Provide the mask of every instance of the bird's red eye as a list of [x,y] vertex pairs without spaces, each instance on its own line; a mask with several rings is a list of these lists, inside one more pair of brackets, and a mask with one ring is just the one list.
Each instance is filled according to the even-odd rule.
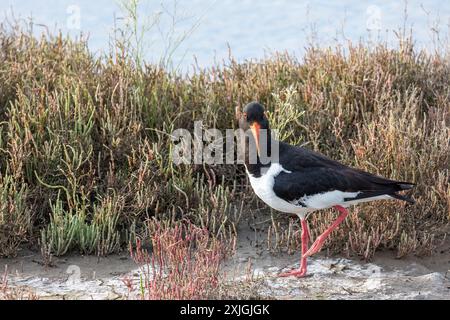
[[247,114],[245,111],[243,114],[243,117],[246,121],[247,119]]

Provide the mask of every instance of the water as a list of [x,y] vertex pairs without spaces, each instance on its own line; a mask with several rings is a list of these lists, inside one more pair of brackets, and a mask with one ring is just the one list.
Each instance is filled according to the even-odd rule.
[[[405,1],[371,1],[364,3],[354,0],[344,1],[233,0],[172,0],[164,1],[142,0],[138,12],[141,19],[148,17],[158,17],[159,23],[149,30],[144,37],[144,56],[147,61],[158,62],[163,56],[169,59],[175,67],[179,66],[183,70],[189,70],[195,62],[204,68],[229,57],[229,47],[233,55],[239,61],[262,58],[274,51],[286,51],[301,56],[310,41],[325,46],[343,43],[347,40],[386,41],[395,46],[395,35],[393,31],[405,26]],[[1,0],[0,5],[0,19],[11,19],[13,11],[16,18],[33,18],[34,23],[47,26],[51,31],[61,30],[73,37],[82,33],[89,35],[89,44],[91,49],[99,53],[108,49],[108,44],[115,25],[120,26],[124,24],[126,16],[115,0],[20,0]],[[434,49],[437,43],[433,28],[439,30],[441,40],[447,37],[450,18],[450,2],[434,0],[424,2],[416,1],[407,1],[406,26],[412,28],[416,45],[421,48]],[[35,26],[35,33],[43,32],[44,27]]]

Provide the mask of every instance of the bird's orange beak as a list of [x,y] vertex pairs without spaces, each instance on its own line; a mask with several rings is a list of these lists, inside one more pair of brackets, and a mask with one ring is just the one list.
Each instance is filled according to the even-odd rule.
[[259,156],[260,154],[260,144],[259,146],[260,138],[260,129],[261,127],[259,123],[255,122],[250,126],[250,127],[256,143],[256,145],[257,151]]

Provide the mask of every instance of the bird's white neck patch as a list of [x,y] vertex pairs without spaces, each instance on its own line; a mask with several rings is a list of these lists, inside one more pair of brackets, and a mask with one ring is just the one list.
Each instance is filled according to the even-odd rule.
[[246,169],[247,173],[251,180],[252,179],[260,179],[264,177],[269,178],[274,178],[279,175],[278,174],[282,172],[291,173],[291,171],[285,169],[278,163],[271,163],[270,167],[261,167],[260,171],[261,177],[256,178],[247,170],[247,166]]
[[273,187],[275,182],[275,178],[282,172],[291,173],[291,171],[285,169],[278,163],[272,163],[270,167],[266,168],[266,170],[261,172],[261,177],[255,177],[247,171],[248,176],[252,187],[256,195],[268,205],[274,209],[281,212],[292,213],[296,214],[300,216],[304,216],[308,211],[304,208],[299,207],[280,198],[274,193]]

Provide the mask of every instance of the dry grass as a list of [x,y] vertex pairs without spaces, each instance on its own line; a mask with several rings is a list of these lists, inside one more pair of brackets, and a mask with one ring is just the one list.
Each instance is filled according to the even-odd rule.
[[4,272],[0,279],[0,301],[3,300],[37,300],[38,298],[36,294],[30,289],[25,287],[13,287],[9,286],[8,279],[8,271],[6,268]]
[[27,195],[27,186],[24,184],[18,184],[11,176],[5,175],[3,178],[0,174],[0,257],[12,255],[16,252],[21,242],[23,242],[30,231],[31,225],[32,215],[29,208],[27,208],[25,203]]
[[[132,256],[137,263],[141,265],[140,292],[140,298],[145,299],[157,300],[166,299],[209,299],[219,286],[220,274],[220,266],[229,248],[225,247],[224,243],[211,236],[209,232],[188,222],[183,222],[170,226],[157,220],[150,221],[152,250],[150,254],[142,248],[138,240],[136,250],[132,250]],[[129,288],[131,292],[135,289],[130,282]]]
[[[46,255],[60,255],[70,251],[95,254],[107,254],[124,248],[137,238],[153,239],[147,221],[154,219],[173,222],[187,219],[216,238],[232,238],[236,232],[235,226],[242,213],[244,200],[256,200],[248,186],[243,167],[226,165],[174,165],[171,161],[172,146],[169,134],[176,128],[193,129],[193,120],[202,120],[205,127],[222,129],[234,127],[234,109],[252,100],[258,100],[266,105],[274,125],[283,130],[283,139],[292,143],[303,143],[340,161],[395,179],[414,181],[418,184],[412,195],[418,202],[412,207],[395,202],[371,204],[358,207],[326,245],[334,251],[348,251],[370,258],[379,247],[395,248],[399,255],[429,252],[443,225],[448,224],[450,201],[449,173],[450,153],[450,69],[445,56],[415,51],[409,41],[404,41],[399,49],[391,50],[382,45],[370,50],[363,45],[349,45],[345,55],[343,49],[309,50],[302,62],[281,54],[264,61],[239,64],[234,61],[183,77],[151,65],[138,67],[125,46],[117,45],[110,54],[98,58],[91,55],[84,40],[75,42],[58,35],[36,39],[22,30],[1,28],[0,33],[0,207],[0,256],[14,255],[20,244],[39,245]],[[276,218],[269,231],[271,247],[279,249],[298,248],[297,238],[298,225]],[[313,236],[322,231],[336,215],[324,211],[310,220]]]

